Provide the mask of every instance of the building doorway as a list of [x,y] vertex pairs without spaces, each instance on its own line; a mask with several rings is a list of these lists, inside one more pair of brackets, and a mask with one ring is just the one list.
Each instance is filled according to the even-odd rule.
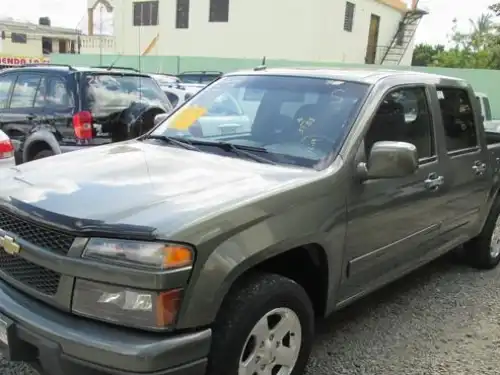
[[375,64],[377,51],[378,41],[380,22],[380,18],[378,15],[372,14],[371,15],[369,28],[368,41],[365,60],[365,64]]
[[67,40],[65,39],[60,39],[59,42],[59,50],[58,52],[63,54],[68,53],[67,42]]
[[42,37],[42,49],[43,55],[45,55],[53,53],[53,43],[51,38],[46,37]]

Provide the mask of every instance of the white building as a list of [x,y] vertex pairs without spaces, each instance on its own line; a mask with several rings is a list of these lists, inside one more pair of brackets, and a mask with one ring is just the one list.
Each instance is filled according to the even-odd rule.
[[418,23],[425,12],[419,11],[400,0],[198,0],[177,0],[145,1],[123,0],[88,0],[89,13],[99,3],[113,9],[115,44],[116,52],[125,55],[152,54],[157,55],[237,58],[261,58],[305,61],[359,63],[376,63],[410,65],[413,51],[413,37]]

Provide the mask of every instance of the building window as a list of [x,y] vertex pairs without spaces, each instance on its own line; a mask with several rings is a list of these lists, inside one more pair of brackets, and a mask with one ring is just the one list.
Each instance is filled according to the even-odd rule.
[[133,26],[153,26],[158,25],[159,1],[145,1],[141,2],[133,2]]
[[26,34],[18,33],[13,33],[15,32],[11,33],[11,39],[12,43],[16,43],[25,44],[27,43],[27,36]]
[[177,0],[176,17],[176,28],[179,29],[185,29],[189,28],[189,15],[190,1],[188,0]]
[[345,13],[344,26],[344,30],[350,32],[352,32],[353,28],[353,23],[355,8],[355,4],[350,2],[346,2]]
[[228,22],[229,14],[229,0],[210,0],[209,18],[209,22]]

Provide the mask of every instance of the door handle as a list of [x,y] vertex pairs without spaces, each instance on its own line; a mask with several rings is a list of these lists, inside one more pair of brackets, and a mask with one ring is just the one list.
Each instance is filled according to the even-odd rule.
[[26,118],[30,121],[31,121],[37,118],[38,117],[34,114],[28,114]]
[[424,182],[425,188],[431,191],[437,191],[444,183],[444,177],[436,174],[437,173],[431,173]]
[[486,170],[486,163],[483,163],[479,161],[476,161],[473,166],[472,168],[475,175],[480,176],[484,174]]

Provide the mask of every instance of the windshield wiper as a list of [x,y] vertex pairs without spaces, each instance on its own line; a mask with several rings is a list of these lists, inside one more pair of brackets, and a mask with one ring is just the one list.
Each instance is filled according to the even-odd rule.
[[151,135],[144,138],[147,139],[151,139],[158,140],[179,146],[180,147],[190,150],[197,151],[201,151],[198,147],[194,146],[190,140],[183,138],[173,137],[161,135]]
[[271,164],[275,165],[277,163],[267,158],[256,155],[252,152],[264,153],[267,154],[269,153],[265,148],[253,146],[241,145],[218,141],[211,141],[196,139],[190,139],[190,144],[193,145],[214,146],[228,152],[232,152],[237,155],[242,156],[255,161],[262,163]]

